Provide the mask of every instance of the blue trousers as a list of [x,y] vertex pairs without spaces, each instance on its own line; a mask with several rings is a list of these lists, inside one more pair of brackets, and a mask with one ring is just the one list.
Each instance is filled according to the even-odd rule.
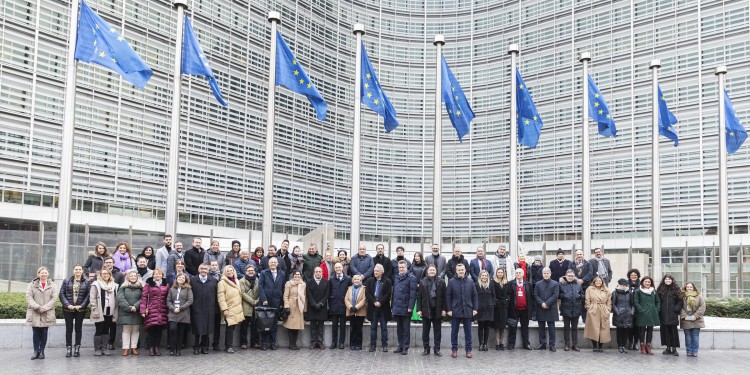
[[463,318],[457,318],[455,317],[451,319],[451,349],[454,353],[458,348],[458,332],[461,324],[463,328],[465,339],[465,350],[467,353],[472,351],[472,346],[471,317]]
[[398,347],[404,350],[408,350],[410,346],[410,336],[411,338],[410,329],[411,315],[407,315],[403,316],[399,315],[400,316],[393,316],[397,324],[397,337]]
[[33,332],[32,338],[34,350],[36,352],[43,352],[46,346],[48,334],[48,327],[32,327],[32,334]]
[[388,342],[387,320],[386,319],[385,311],[378,308],[373,311],[371,323],[370,332],[370,345],[372,346],[376,345],[377,339],[377,326],[379,322],[381,329],[381,342],[383,346],[387,346]]
[[546,324],[546,329],[548,333],[549,339],[549,346],[555,346],[556,340],[555,321],[538,321],[538,328],[539,340],[540,346],[547,343],[545,335],[545,326]]
[[691,329],[685,329],[684,332],[686,351],[688,353],[698,354],[699,345],[700,328],[693,328]]

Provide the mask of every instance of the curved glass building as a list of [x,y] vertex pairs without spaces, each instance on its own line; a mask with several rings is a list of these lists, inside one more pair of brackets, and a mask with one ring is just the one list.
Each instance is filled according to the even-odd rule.
[[[728,65],[727,86],[740,119],[750,119],[750,6],[747,1],[651,0],[614,1],[402,0],[281,0],[277,1],[189,0],[187,12],[230,107],[218,106],[202,78],[183,78],[179,198],[180,232],[260,243],[270,25],[265,17],[270,9],[282,13],[280,31],[328,103],[328,120],[319,123],[305,98],[277,89],[273,232],[296,239],[324,223],[335,225],[336,247],[349,247],[355,39],[352,24],[364,23],[366,48],[384,89],[396,107],[401,126],[387,134],[375,113],[363,108],[361,232],[363,241],[420,244],[431,240],[435,59],[434,34],[445,34],[444,54],[476,113],[470,134],[460,144],[447,116],[443,117],[443,243],[475,244],[507,242],[510,75],[509,44],[520,45],[519,66],[545,124],[537,149],[519,149],[520,239],[529,250],[581,247],[581,66],[576,56],[583,51],[591,52],[590,71],[608,101],[619,131],[617,138],[601,138],[591,125],[592,242],[616,252],[629,249],[649,253],[651,218],[651,117],[649,60],[661,58],[660,84],[672,111],[678,116],[679,148],[664,138],[661,147],[662,211],[665,267],[674,262],[709,263],[714,248],[718,213],[718,126],[716,65]],[[135,245],[159,244],[164,219],[176,14],[169,0],[88,0],[90,7],[122,32],[155,73],[145,90],[138,90],[111,71],[78,62],[74,164],[73,247],[81,253],[100,238],[130,236]],[[40,259],[54,258],[55,209],[58,190],[69,9],[67,0],[0,0],[0,187],[2,191],[0,243],[29,245],[39,239]],[[750,153],[747,145],[729,158],[730,239],[733,268],[741,243],[750,243]]]

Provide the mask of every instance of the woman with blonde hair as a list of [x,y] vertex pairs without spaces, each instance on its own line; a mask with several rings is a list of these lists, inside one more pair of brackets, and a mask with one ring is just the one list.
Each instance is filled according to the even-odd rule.
[[592,340],[593,352],[603,352],[602,345],[611,341],[610,326],[611,301],[610,294],[601,277],[597,276],[593,279],[591,286],[586,289],[585,298],[585,303],[587,318],[585,324],[584,337]]
[[118,312],[117,293],[118,285],[114,280],[111,272],[106,269],[102,269],[97,274],[97,278],[91,285],[89,298],[91,307],[90,320],[95,324],[94,347],[95,351],[94,356],[110,356],[108,345],[109,340],[109,335],[111,331],[115,331]]
[[140,332],[139,328],[143,321],[140,312],[140,307],[143,290],[143,284],[137,270],[132,269],[127,272],[125,277],[125,281],[119,288],[117,292],[117,301],[120,309],[117,321],[122,327],[122,356],[127,356],[131,351],[133,355],[138,355],[137,345],[139,340]]
[[181,352],[182,340],[190,325],[190,307],[194,301],[189,279],[185,274],[179,274],[171,287],[166,301],[168,310],[170,348],[169,356],[181,356]]
[[298,270],[292,271],[291,279],[285,283],[283,300],[284,302],[284,307],[288,312],[288,318],[284,321],[283,326],[288,329],[289,337],[289,346],[290,350],[298,350],[297,341],[299,331],[304,330],[304,314],[306,310],[306,285],[302,278],[302,273]]
[[506,336],[505,326],[506,327],[508,304],[508,297],[509,289],[505,287],[508,283],[508,281],[505,268],[496,268],[494,276],[491,281],[491,286],[494,290],[495,300],[493,321],[496,341],[495,350],[505,350],[504,344]]
[[217,293],[219,309],[226,323],[225,334],[225,351],[231,354],[236,353],[232,346],[234,338],[234,331],[236,326],[244,321],[243,300],[238,278],[236,276],[234,266],[224,266],[223,273],[221,279],[217,286]]
[[478,307],[476,317],[478,324],[479,351],[488,351],[487,344],[490,326],[494,320],[495,294],[495,289],[491,286],[489,274],[487,270],[482,270],[478,276],[478,279],[476,285],[478,301]]
[[32,327],[33,337],[34,354],[31,358],[32,360],[45,358],[44,350],[46,346],[48,334],[48,328],[56,324],[55,309],[55,303],[58,297],[58,290],[53,280],[49,279],[49,272],[47,268],[43,266],[38,268],[37,273],[37,277],[28,284],[26,291],[27,310],[26,317],[26,323]]

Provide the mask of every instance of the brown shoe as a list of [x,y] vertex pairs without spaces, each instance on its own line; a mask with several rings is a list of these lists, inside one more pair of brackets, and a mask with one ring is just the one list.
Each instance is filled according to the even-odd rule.
[[570,351],[571,349],[569,345],[565,345],[564,350],[565,351]]
[[123,349],[122,352],[122,356],[128,356],[129,352],[129,349]]
[[248,347],[248,346],[244,344],[239,347],[242,349],[247,349]]
[[457,358],[457,353],[456,351],[452,351],[451,356],[453,358]]
[[319,349],[325,349],[326,347],[326,345],[321,343],[321,344],[318,345]]
[[471,358],[473,357],[472,352],[467,352],[466,354],[466,358]]
[[132,348],[131,351],[133,355],[139,355],[139,353],[137,349],[138,348]]

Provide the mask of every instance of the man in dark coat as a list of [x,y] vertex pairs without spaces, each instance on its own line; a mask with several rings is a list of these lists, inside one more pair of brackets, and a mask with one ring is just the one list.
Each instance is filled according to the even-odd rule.
[[335,275],[329,279],[330,291],[328,301],[328,309],[332,322],[332,340],[331,349],[338,347],[343,350],[346,336],[346,308],[344,300],[349,286],[353,285],[350,277],[343,274],[343,265],[337,262],[334,266]]
[[494,275],[493,266],[490,260],[487,259],[484,247],[479,246],[476,251],[476,258],[471,261],[469,269],[471,277],[474,283],[478,283],[479,275],[483,270],[487,270],[489,275]]
[[367,319],[371,322],[370,335],[370,344],[369,351],[373,353],[376,349],[377,335],[377,327],[380,323],[381,331],[382,352],[388,352],[388,338],[387,323],[391,317],[390,303],[392,292],[392,285],[390,280],[384,276],[383,265],[379,264],[374,267],[374,276],[366,280],[365,284],[365,288],[367,303]]
[[555,323],[558,319],[559,314],[557,304],[559,293],[558,282],[551,279],[551,272],[550,268],[546,267],[542,271],[543,278],[535,284],[534,293],[537,309],[537,315],[539,339],[540,345],[535,349],[540,350],[547,349],[545,334],[545,325],[547,329],[549,337],[549,351],[556,352],[555,346],[556,340]]
[[[275,257],[268,261],[269,268],[261,272],[259,279],[259,302],[262,306],[275,308],[277,315],[279,308],[282,304],[286,276],[284,272],[278,269],[278,261]],[[272,351],[277,349],[277,337],[278,319],[273,319],[273,321],[270,332],[263,332],[261,339],[261,350],[267,350],[269,347]]]
[[268,263],[271,258],[276,258],[278,262],[278,269],[286,273],[287,273],[288,269],[286,266],[286,262],[280,256],[277,252],[276,248],[273,244],[268,247],[268,251],[267,255],[261,258],[259,267],[262,270],[268,269]]
[[205,250],[201,247],[202,241],[200,237],[195,237],[193,240],[193,244],[192,248],[186,251],[184,255],[185,267],[185,271],[190,275],[197,275],[199,265],[202,264],[205,256]]
[[289,241],[286,239],[282,241],[282,242],[279,250],[277,254],[277,258],[279,259],[279,267],[284,270],[287,274],[291,267],[291,263],[289,255],[290,255],[289,250]]
[[[198,268],[198,275],[191,277],[190,282],[193,295],[193,303],[190,308],[190,319],[194,336],[194,343],[193,350],[194,354],[208,354],[209,340],[210,335],[215,334],[214,329],[214,317],[217,311],[216,307],[217,301],[217,281],[212,277],[208,277],[208,266],[202,263]],[[218,343],[218,338],[214,340]]]
[[329,281],[323,278],[323,272],[321,267],[315,267],[312,279],[306,283],[307,315],[310,321],[311,331],[311,342],[310,349],[320,348],[325,350],[324,337],[324,323],[328,316],[328,301],[330,290]]
[[423,319],[422,326],[422,338],[424,349],[423,355],[429,355],[430,350],[429,339],[430,328],[432,327],[434,338],[434,355],[441,356],[440,350],[441,338],[441,317],[446,315],[445,297],[446,287],[444,280],[438,277],[436,265],[430,264],[425,271],[425,276],[419,283],[417,298],[417,305],[418,315]]
[[396,249],[397,257],[391,260],[391,269],[394,271],[391,278],[392,281],[395,281],[395,277],[397,273],[399,260],[400,261],[404,260],[407,264],[407,269],[411,269],[411,262],[404,256],[405,250],[403,246],[398,246]]
[[513,350],[515,346],[517,326],[520,322],[523,345],[524,349],[533,350],[530,344],[528,327],[529,323],[530,309],[533,308],[533,298],[532,289],[530,283],[524,279],[524,273],[523,269],[519,268],[515,270],[515,279],[505,286],[509,288],[508,313],[507,317],[516,320],[516,324],[508,328],[508,350]]
[[441,278],[445,277],[449,280],[455,277],[456,271],[456,266],[459,264],[463,264],[468,273],[469,268],[469,264],[467,260],[463,256],[460,247],[456,246],[453,251],[453,255],[447,262],[442,275],[441,273]]
[[309,281],[313,278],[314,269],[320,265],[323,259],[323,257],[318,253],[318,249],[316,244],[310,244],[308,249],[308,253],[303,255],[303,278],[305,282]]
[[384,253],[384,245],[379,243],[376,247],[376,255],[373,259],[374,265],[379,264],[383,266],[384,277],[389,278],[392,282],[393,278],[393,270],[391,261]]
[[570,268],[571,262],[565,258],[565,253],[562,249],[558,249],[556,255],[556,259],[550,261],[549,267],[552,273],[551,279],[556,281],[565,276],[566,271]]
[[352,257],[349,267],[350,276],[361,275],[364,281],[369,278],[373,276],[374,264],[371,256],[366,253],[366,249],[365,245],[360,244],[358,248],[358,253]]
[[[573,350],[580,351],[578,347],[578,322],[583,310],[584,294],[581,285],[578,283],[573,269],[569,269],[566,273],[565,277],[561,278],[558,286],[560,303],[560,311],[564,324],[564,333],[565,351]],[[571,345],[571,336],[572,338],[572,348]]]
[[394,278],[393,293],[392,314],[397,323],[397,337],[398,347],[393,353],[400,353],[407,356],[410,343],[410,323],[413,309],[416,301],[417,283],[416,277],[412,274],[407,272],[408,267],[405,259],[398,262],[398,273]]
[[[581,287],[584,297],[586,290],[595,276],[591,263],[584,259],[583,251],[578,249],[575,253],[575,258],[573,262],[571,262],[570,267],[575,273],[576,281]],[[586,311],[582,304],[583,311],[581,315],[581,320],[585,323]]]
[[600,248],[594,248],[594,256],[588,261],[591,265],[592,269],[593,277],[598,276],[602,278],[604,282],[604,285],[606,288],[612,279],[613,270],[612,270],[610,262],[608,259],[603,257],[603,250]]
[[475,285],[467,275],[466,266],[462,263],[458,263],[455,268],[456,274],[454,278],[450,279],[446,291],[446,305],[448,310],[448,314],[451,318],[451,342],[452,358],[457,358],[458,338],[458,331],[461,325],[463,325],[465,340],[465,349],[467,358],[472,358],[472,344],[471,321],[473,316],[477,314],[478,306],[478,295]]

